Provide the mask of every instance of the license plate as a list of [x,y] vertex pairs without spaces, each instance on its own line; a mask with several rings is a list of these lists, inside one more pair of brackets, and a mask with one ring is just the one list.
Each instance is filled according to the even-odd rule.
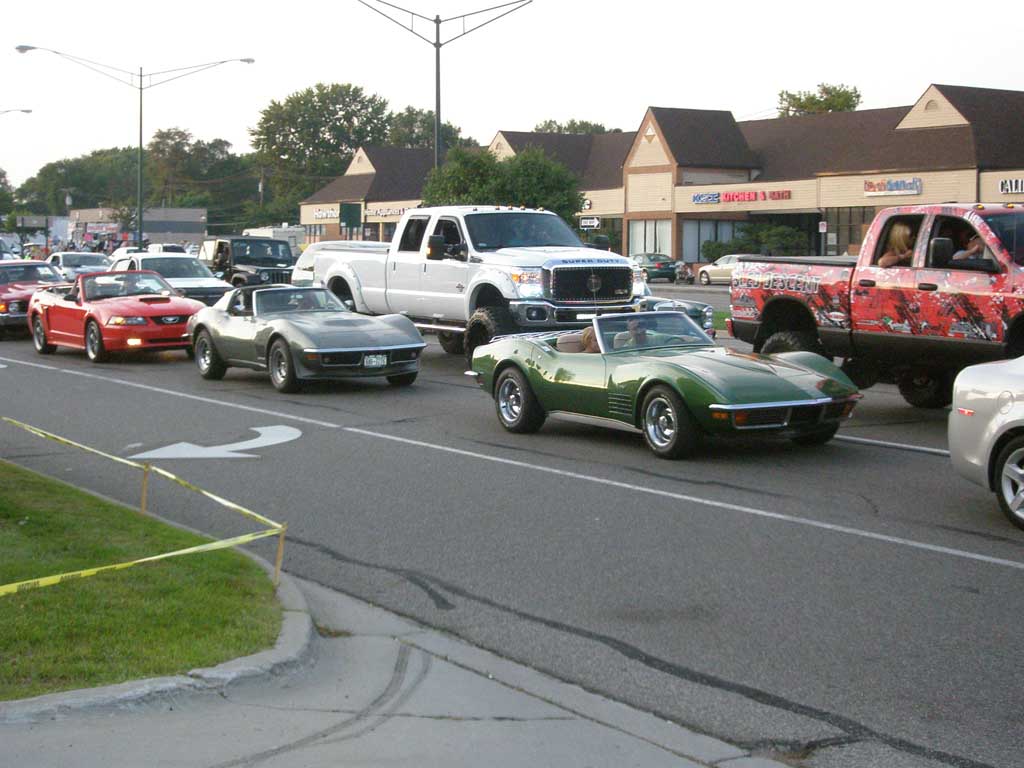
[[377,368],[387,366],[388,358],[386,354],[367,354],[369,355],[364,355],[363,362],[364,367],[371,368]]
[[578,320],[589,320],[594,319],[598,315],[595,313],[580,313],[576,315]]

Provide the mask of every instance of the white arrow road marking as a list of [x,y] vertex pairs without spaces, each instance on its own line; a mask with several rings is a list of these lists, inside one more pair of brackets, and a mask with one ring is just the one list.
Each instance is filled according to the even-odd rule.
[[4,364],[0,364],[0,369],[3,369],[8,367],[8,366]]
[[203,446],[185,442],[178,443],[150,451],[130,456],[131,459],[200,459],[223,458],[242,458],[259,457],[255,454],[243,452],[296,440],[302,434],[300,430],[290,426],[277,425],[251,429],[260,435],[250,440],[217,446]]

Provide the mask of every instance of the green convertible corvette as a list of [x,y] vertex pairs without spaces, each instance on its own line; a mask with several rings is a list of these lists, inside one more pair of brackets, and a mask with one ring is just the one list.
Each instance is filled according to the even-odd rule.
[[705,436],[761,431],[784,435],[801,444],[823,444],[833,437],[860,397],[854,384],[832,363],[815,353],[797,352],[769,355],[746,354],[719,347],[683,312],[659,311],[599,316],[582,332],[549,332],[500,337],[474,351],[471,375],[494,397],[499,421],[508,431],[524,433],[538,430],[549,414],[641,432],[651,450],[661,458],[680,458],[694,451]]

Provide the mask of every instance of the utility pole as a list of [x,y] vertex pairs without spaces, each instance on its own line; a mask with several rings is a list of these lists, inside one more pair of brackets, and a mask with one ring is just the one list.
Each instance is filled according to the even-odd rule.
[[138,165],[137,172],[137,228],[136,247],[143,248],[143,89],[143,70],[140,66],[138,77],[139,115]]
[[[433,19],[398,6],[384,0],[358,0],[361,4],[410,32],[435,48],[435,99],[434,122],[434,166],[438,168],[444,151],[441,118],[441,81],[440,76],[441,48],[446,45],[529,4],[534,0],[517,0],[443,19],[437,13]],[[462,31],[446,40],[441,40],[441,26],[449,22],[462,20]],[[434,24],[435,32],[433,40],[415,30],[415,19]],[[378,4],[410,16],[408,26],[379,8]],[[466,21],[472,17],[497,11],[502,11],[494,16],[467,28]]]

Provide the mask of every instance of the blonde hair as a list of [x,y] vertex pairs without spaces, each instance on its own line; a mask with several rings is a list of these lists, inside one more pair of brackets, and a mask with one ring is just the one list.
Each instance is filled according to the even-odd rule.
[[593,326],[588,326],[581,332],[581,343],[584,349],[589,351],[593,347],[597,347],[596,336]]
[[889,234],[889,250],[901,254],[905,253],[913,248],[914,243],[913,232],[908,224],[901,222],[896,222],[892,227]]

